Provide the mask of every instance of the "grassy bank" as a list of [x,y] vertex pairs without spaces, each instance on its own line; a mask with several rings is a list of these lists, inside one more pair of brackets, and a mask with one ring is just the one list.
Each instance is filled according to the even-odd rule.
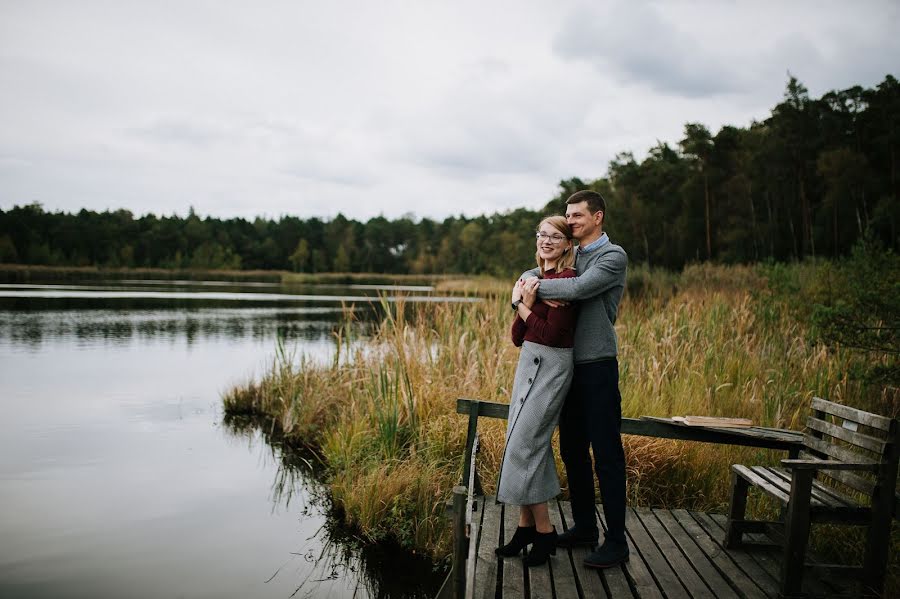
[[[507,403],[518,352],[507,339],[511,318],[506,293],[497,292],[480,304],[384,304],[386,318],[365,344],[349,338],[349,326],[338,338],[338,353],[353,358],[319,366],[281,347],[267,376],[228,391],[223,402],[228,413],[254,413],[275,419],[289,440],[316,448],[326,465],[331,491],[347,520],[371,540],[393,537],[403,544],[439,557],[447,553],[449,537],[442,506],[459,474],[465,434],[464,419],[455,414],[455,399],[462,396]],[[747,417],[764,426],[802,428],[807,402],[815,395],[891,415],[897,414],[900,395],[895,386],[877,384],[850,375],[874,361],[891,361],[891,357],[831,349],[814,340],[796,305],[803,301],[774,287],[760,268],[696,266],[677,275],[632,269],[618,324],[623,412],[625,416],[694,414]],[[778,452],[625,436],[629,478],[628,499],[631,504],[723,511],[728,501],[730,463],[774,463],[782,456]],[[487,492],[492,492],[503,445],[505,423],[483,421],[480,466]],[[818,545],[838,553],[858,547],[854,535],[837,535],[825,530]],[[803,284],[813,266],[796,266],[780,275]],[[510,283],[497,282],[492,289],[505,289]],[[564,468],[558,467],[565,486]]]

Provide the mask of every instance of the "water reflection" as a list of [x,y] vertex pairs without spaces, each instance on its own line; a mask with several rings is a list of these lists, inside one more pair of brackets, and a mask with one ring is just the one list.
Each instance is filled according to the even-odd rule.
[[[314,456],[283,446],[269,428],[221,420],[221,391],[267,370],[278,338],[312,360],[331,361],[338,346],[334,332],[354,338],[366,335],[379,319],[380,291],[333,286],[336,293],[366,295],[347,320],[348,305],[337,301],[255,301],[261,293],[322,294],[325,287],[296,289],[270,285],[119,282],[112,287],[141,296],[112,298],[99,289],[68,289],[72,294],[91,293],[97,297],[50,297],[61,290],[6,286],[0,300],[0,483],[0,583],[0,597],[222,597],[432,597],[442,576],[429,562],[383,545],[368,546],[343,526],[329,499]],[[197,298],[196,289],[241,294],[241,301]]]
[[230,437],[252,443],[261,437],[268,448],[269,456],[278,465],[271,491],[272,509],[285,508],[298,498],[302,501],[299,512],[305,518],[324,518],[323,524],[315,534],[298,542],[299,546],[286,557],[284,562],[273,567],[273,572],[267,583],[286,576],[296,576],[295,587],[291,597],[315,598],[324,590],[323,586],[339,580],[350,583],[356,596],[384,599],[406,598],[430,599],[435,596],[446,574],[429,560],[418,557],[389,544],[381,543],[376,545],[366,542],[352,530],[343,525],[341,515],[332,503],[326,487],[322,482],[324,470],[319,459],[314,453],[285,444],[275,424],[251,417],[224,415],[223,428]]
[[[139,310],[120,309],[112,310],[0,310],[0,338],[17,346],[35,349],[45,342],[70,338],[85,342],[100,342],[124,345],[136,340],[147,340],[155,338],[172,341],[184,339],[190,345],[202,340],[239,339],[267,340],[280,337],[288,341],[310,341],[323,342],[332,338],[333,332],[345,319],[345,309],[335,307],[259,308],[226,309],[210,307],[190,310],[157,309]],[[365,330],[365,322],[360,322],[360,328]]]
[[[361,304],[402,301],[410,303],[425,302],[476,302],[481,300],[472,297],[453,295],[433,295],[434,287],[419,285],[390,285],[374,284],[328,285],[324,284],[279,286],[268,284],[240,284],[213,282],[178,282],[161,285],[156,282],[144,284],[134,281],[99,284],[0,284],[0,300],[106,300],[216,302],[222,305],[235,302],[262,304],[280,303],[294,305],[298,303]],[[219,287],[215,291],[205,290],[210,286]]]

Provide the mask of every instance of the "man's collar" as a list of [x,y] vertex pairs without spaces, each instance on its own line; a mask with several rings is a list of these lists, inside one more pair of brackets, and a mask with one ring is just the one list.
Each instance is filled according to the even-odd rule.
[[601,247],[608,243],[609,239],[608,235],[604,232],[598,239],[585,246],[578,246],[578,253],[584,253],[592,251]]

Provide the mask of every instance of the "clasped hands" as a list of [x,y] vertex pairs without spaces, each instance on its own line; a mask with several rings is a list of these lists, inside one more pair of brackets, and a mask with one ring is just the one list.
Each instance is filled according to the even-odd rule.
[[[533,306],[537,298],[537,291],[540,285],[540,279],[536,277],[528,277],[523,279],[519,279],[514,286],[512,292],[511,301],[515,302],[521,299],[523,304],[530,309]],[[543,298],[541,301],[551,307],[555,308],[567,305],[568,302]]]

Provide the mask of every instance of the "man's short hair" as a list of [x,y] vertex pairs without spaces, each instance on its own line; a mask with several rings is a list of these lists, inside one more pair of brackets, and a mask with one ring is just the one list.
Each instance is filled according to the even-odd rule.
[[600,193],[590,190],[582,190],[573,194],[566,200],[566,204],[576,204],[582,202],[587,202],[588,208],[591,214],[601,211],[604,213],[604,219],[605,221],[606,209],[606,202]]

